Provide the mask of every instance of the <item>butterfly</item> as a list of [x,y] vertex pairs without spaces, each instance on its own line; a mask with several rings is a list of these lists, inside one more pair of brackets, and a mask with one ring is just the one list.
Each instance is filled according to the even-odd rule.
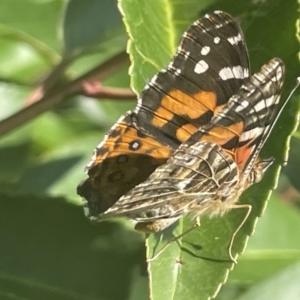
[[[135,187],[122,197],[99,217],[103,219],[119,216],[125,216],[137,222],[135,229],[146,232],[156,232],[161,231],[168,227],[182,216],[190,214],[195,218],[205,214],[210,216],[221,215],[234,208],[248,208],[247,215],[238,229],[241,227],[251,212],[251,206],[247,204],[236,204],[242,192],[254,183],[259,182],[267,169],[273,163],[273,158],[259,160],[258,154],[270,132],[274,120],[276,116],[276,108],[279,102],[281,89],[283,82],[284,66],[280,59],[273,59],[258,72],[252,76],[248,82],[244,83],[236,94],[231,97],[227,103],[210,121],[191,136],[186,142],[182,143],[168,160],[154,171],[146,180]],[[232,262],[234,259],[229,251]]]
[[78,186],[78,192],[86,201],[86,215],[93,220],[101,220],[118,216],[124,216],[136,221],[136,230],[148,232],[162,231],[183,216],[189,214],[199,218],[202,214],[215,215],[222,215],[230,209],[235,207],[241,193],[247,188],[261,179],[266,170],[272,163],[272,159],[259,160],[258,155],[270,132],[276,118],[281,91],[284,80],[284,63],[276,57],[263,66],[260,71],[250,77],[248,54],[242,31],[233,18],[224,12],[217,11],[205,16],[192,24],[183,35],[176,53],[166,69],[161,70],[145,87],[138,99],[138,103],[134,111],[128,112],[118,120],[95,150],[93,157],[87,168],[89,178]]

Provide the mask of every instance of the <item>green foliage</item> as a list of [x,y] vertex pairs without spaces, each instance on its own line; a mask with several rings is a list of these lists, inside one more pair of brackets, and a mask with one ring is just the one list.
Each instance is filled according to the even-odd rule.
[[[110,0],[70,1],[3,0],[0,4],[0,132],[5,127],[11,130],[0,139],[0,249],[0,299],[131,299],[149,299],[149,293],[145,252],[149,257],[167,241],[193,224],[187,217],[160,235],[154,235],[147,239],[147,251],[144,246],[143,236],[133,231],[130,223],[124,220],[93,224],[84,218],[80,198],[76,194],[76,185],[86,177],[83,170],[94,149],[110,126],[127,110],[135,106],[135,102],[99,100],[85,92],[77,78],[83,75],[84,81],[93,82],[100,78],[102,86],[129,87],[128,64],[115,60],[114,72],[88,76],[89,72],[107,62],[126,47],[127,31],[132,38],[127,49],[132,60],[130,72],[132,88],[139,93],[147,81],[161,68],[167,65],[185,28],[204,13],[218,9],[237,16],[245,33],[253,71],[257,71],[261,65],[277,55],[286,63],[287,73],[283,99],[287,94],[299,73],[298,51],[299,44],[296,38],[297,2],[278,0],[270,2],[202,1],[119,0],[119,5],[123,15],[124,26],[115,1]],[[218,300],[237,299],[299,299],[299,295],[300,225],[299,206],[283,202],[292,194],[299,200],[295,190],[300,190],[299,175],[299,131],[294,134],[289,162],[283,176],[279,177],[280,190],[272,195],[263,218],[259,219],[256,227],[257,217],[262,214],[270,191],[276,182],[280,167],[286,159],[288,138],[296,125],[296,116],[299,109],[299,90],[288,104],[262,152],[262,157],[275,157],[275,163],[267,173],[263,181],[244,193],[241,202],[253,204],[252,214],[234,240],[233,255],[241,252],[255,227],[255,235],[250,240],[246,250],[229,276],[228,282],[217,296]],[[148,266],[151,298],[155,300],[180,299],[206,299],[217,292],[233,265],[228,259],[228,244],[232,234],[245,215],[245,210],[234,210],[223,218],[201,219],[201,226],[170,246]],[[42,103],[23,124],[19,116],[8,124],[6,119],[16,113],[26,105],[26,98]],[[33,87],[44,87],[44,95],[38,96],[41,90]]]

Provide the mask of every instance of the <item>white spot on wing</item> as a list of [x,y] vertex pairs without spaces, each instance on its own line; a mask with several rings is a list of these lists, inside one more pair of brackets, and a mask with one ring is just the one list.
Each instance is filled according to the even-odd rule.
[[277,69],[276,78],[279,82],[280,78],[281,80],[283,76],[283,69],[284,68],[280,67]]
[[[142,106],[142,99],[140,96],[138,99],[136,108],[134,110],[135,113],[139,113],[139,111]],[[149,84],[148,86],[147,84],[148,88],[150,88]]]
[[275,103],[276,103],[275,98],[275,96],[272,96],[266,99],[265,100],[267,108],[268,107],[269,107]]
[[256,137],[260,135],[262,131],[262,128],[261,127],[258,127],[254,128],[243,133],[240,138],[239,140],[240,142],[242,141],[246,141],[251,140]]
[[195,66],[194,71],[195,73],[200,74],[201,74],[207,71],[209,67],[207,63],[203,60],[200,60]]
[[227,39],[230,44],[233,45],[237,45],[240,41],[244,40],[243,39],[240,33],[236,36],[232,37],[231,37]]
[[228,23],[218,23],[220,24],[216,24],[215,27],[217,29],[221,28],[227,24]]
[[266,108],[266,105],[264,101],[259,101],[255,106],[255,110],[258,111],[260,111]]
[[181,69],[176,69],[174,73],[176,74],[174,75],[179,75],[181,73]]
[[246,100],[242,100],[244,101],[240,101],[238,106],[235,108],[236,112],[240,112],[247,108],[249,106],[249,102]]
[[240,66],[233,66],[232,68],[228,67],[226,67],[220,70],[219,75],[220,76],[222,80],[226,80],[235,78],[239,79],[243,79],[249,75],[249,71],[248,69],[244,69]]
[[179,45],[177,52],[177,54],[179,54],[183,56],[185,60],[186,59],[189,57],[190,53],[190,52],[185,50],[185,49],[180,46]]
[[234,78],[233,73],[231,68],[227,67],[223,68],[222,68],[219,73],[219,77],[220,76],[222,80],[226,80]]
[[219,37],[215,37],[214,39],[214,43],[217,44],[220,42],[220,38]]
[[184,58],[186,59],[190,56],[190,52],[188,51],[187,50],[184,54]]
[[173,60],[169,63],[168,68],[169,69],[173,68]]
[[274,99],[276,98],[273,96],[272,96],[268,98],[258,102],[255,106],[255,110],[258,111],[264,110],[267,107],[269,107],[275,103]]
[[151,80],[150,82],[152,83],[156,82],[157,78],[157,75],[154,75]]
[[208,46],[206,46],[202,48],[201,51],[201,55],[207,55],[210,51],[210,47]]
[[138,148],[140,144],[138,142],[134,142],[132,145],[133,150],[134,149],[137,149]]
[[178,183],[177,186],[179,190],[179,192],[184,192],[185,189],[188,184],[190,184],[190,183],[193,179],[194,178],[189,178],[184,180],[183,180]]
[[249,69],[248,68],[244,68],[243,70],[244,74],[244,78],[248,78],[249,76]]

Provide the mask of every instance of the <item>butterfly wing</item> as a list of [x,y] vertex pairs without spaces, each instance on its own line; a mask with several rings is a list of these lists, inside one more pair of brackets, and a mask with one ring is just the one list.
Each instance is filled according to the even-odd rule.
[[262,67],[260,71],[253,75],[248,82],[241,86],[238,92],[230,98],[224,109],[214,116],[208,125],[203,127],[186,142],[190,145],[197,141],[203,140],[218,144],[233,157],[243,177],[243,181],[247,178],[269,133],[275,119],[278,108],[282,88],[284,80],[284,73],[285,71],[283,62],[279,58],[274,58]]
[[[128,113],[118,121],[118,122],[105,137],[103,142],[96,148],[92,161],[87,167],[89,178],[79,185],[77,189],[78,194],[87,200],[86,214],[89,216],[95,216],[109,208],[126,192],[133,188],[137,183],[147,179],[150,173],[167,160],[171,153],[171,149],[144,134],[133,125],[132,113]],[[145,172],[141,172],[141,167],[145,168]]]
[[190,213],[197,215],[205,213],[212,215],[216,215],[225,212],[223,208],[223,201],[230,196],[239,178],[239,173],[235,163],[224,151],[220,146],[209,142],[198,142],[191,146],[184,144],[180,146],[173,156],[169,159],[167,163],[157,168],[146,181],[137,186],[127,194],[119,199],[111,208],[97,218],[101,220],[117,216],[125,216],[137,222],[135,229],[146,232],[155,232],[160,231],[171,225],[181,216]]
[[95,217],[113,205],[118,199],[132,188],[147,178],[157,167],[165,162],[177,147],[197,131],[199,127],[209,122],[216,111],[226,103],[230,96],[234,94],[249,75],[248,55],[242,31],[233,18],[223,12],[218,12],[207,15],[190,26],[184,34],[177,51],[166,70],[159,71],[145,88],[139,97],[137,106],[133,112],[129,112],[115,124],[95,151],[92,160],[87,167],[89,178],[78,187],[78,194],[87,200],[87,216]]
[[175,149],[201,126],[208,123],[218,108],[223,106],[233,94],[235,94],[249,76],[249,64],[247,51],[242,31],[232,17],[223,12],[215,12],[193,23],[183,35],[181,42],[175,55],[166,69],[161,71],[151,80],[142,93],[135,111],[138,126],[145,130],[158,141],[169,144]]
[[[205,125],[177,149],[172,157],[163,165],[157,168],[146,181],[134,188],[111,207],[102,217],[106,218],[114,215],[125,215],[142,223],[147,223],[148,228],[152,227],[151,223],[161,219],[170,219],[175,220],[181,215],[191,212],[198,214],[206,212],[210,214],[221,214],[227,210],[237,201],[240,194],[246,188],[245,183],[250,173],[257,172],[256,167],[263,173],[268,166],[270,162],[262,163],[256,160],[259,151],[271,127],[277,109],[283,82],[284,68],[283,63],[278,59],[274,59],[262,67],[261,71],[253,75],[228,102],[222,110],[213,117],[209,123]],[[258,176],[249,176],[254,179],[247,186],[253,183]],[[244,155],[241,151],[247,151],[248,156]],[[246,161],[238,161],[241,156]],[[143,230],[143,225],[138,227]]]

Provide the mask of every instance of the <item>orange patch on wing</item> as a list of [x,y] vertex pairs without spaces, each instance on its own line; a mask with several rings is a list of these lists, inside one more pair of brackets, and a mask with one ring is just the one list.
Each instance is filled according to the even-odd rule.
[[[200,109],[203,105],[207,108],[206,111],[208,110],[213,111],[215,110],[217,104],[217,100],[216,95],[214,92],[202,91],[201,92],[194,94],[193,97],[195,99],[198,101],[199,105],[194,106],[191,108],[196,110]],[[199,115],[200,116],[203,114]]]
[[156,113],[152,120],[152,124],[156,126],[161,127],[173,118],[174,115],[187,115],[191,119],[195,119],[201,117],[205,112],[209,111],[213,111],[216,107],[217,101],[216,94],[212,92],[206,91],[202,91],[193,95],[189,95],[185,93],[180,90],[173,90],[163,98],[161,102],[161,106],[157,109]]
[[199,129],[194,126],[195,125],[189,124],[187,124],[177,129],[176,134],[177,139],[182,142],[184,142],[194,133]]
[[152,123],[153,125],[158,127],[162,127],[166,124],[173,118],[174,114],[167,110],[163,107],[160,107],[156,112],[157,115],[154,115],[153,120],[152,118]]
[[[160,159],[167,159],[171,154],[171,149],[160,143],[154,139],[146,136],[142,137],[138,136],[138,131],[134,128],[129,126],[126,122],[120,122],[113,130],[108,136],[102,146],[96,150],[98,154],[93,162],[92,166],[99,164],[105,159],[110,157],[114,157],[120,155],[130,155],[139,154],[151,156]],[[137,149],[133,150],[130,149],[129,144],[135,140],[139,141],[141,144]]]
[[243,122],[239,122],[237,123],[232,125],[228,127],[214,127],[201,137],[201,140],[203,140],[211,142],[219,145],[223,145],[236,136],[240,136],[243,131],[244,127],[244,123]]
[[244,169],[245,165],[249,158],[253,150],[253,147],[249,147],[249,144],[250,144],[252,140],[250,140],[249,143],[248,143],[244,145],[243,146],[236,149],[235,158],[235,160],[237,164],[239,169]]
[[214,111],[214,115],[218,114],[221,110],[222,111],[226,104],[222,104],[224,105],[220,105],[216,107]]

